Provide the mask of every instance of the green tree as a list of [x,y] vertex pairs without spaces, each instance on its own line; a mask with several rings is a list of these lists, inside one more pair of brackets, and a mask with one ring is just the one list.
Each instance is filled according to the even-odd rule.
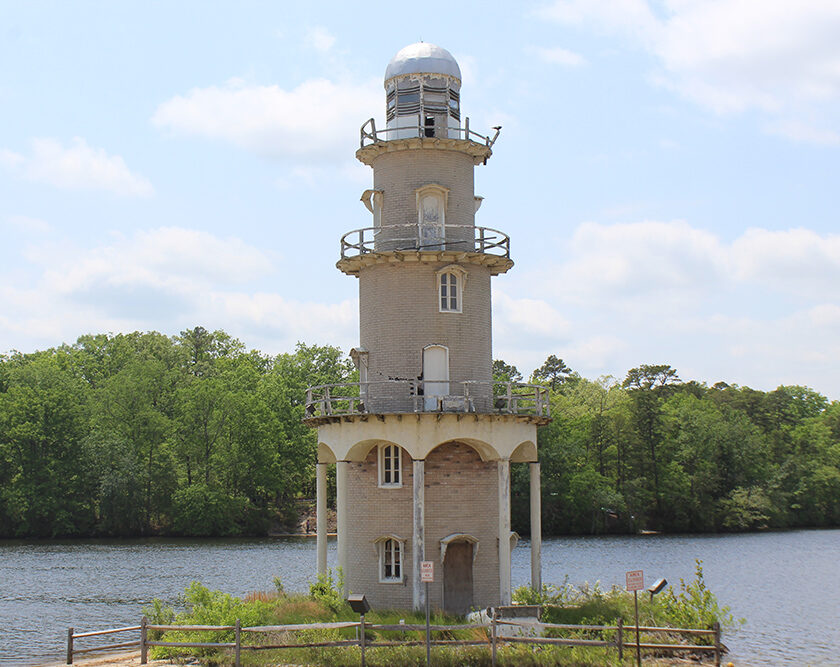
[[536,382],[546,382],[552,390],[555,390],[572,376],[572,370],[567,366],[563,360],[551,354],[542,365],[534,371],[533,377]]

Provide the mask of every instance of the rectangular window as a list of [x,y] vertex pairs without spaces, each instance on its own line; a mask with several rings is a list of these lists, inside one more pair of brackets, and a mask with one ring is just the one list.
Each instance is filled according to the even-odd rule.
[[401,448],[396,445],[381,445],[379,452],[379,485],[382,487],[398,487],[402,486],[401,471]]
[[460,299],[460,294],[458,276],[456,273],[442,273],[439,275],[440,305],[441,312],[461,312]]

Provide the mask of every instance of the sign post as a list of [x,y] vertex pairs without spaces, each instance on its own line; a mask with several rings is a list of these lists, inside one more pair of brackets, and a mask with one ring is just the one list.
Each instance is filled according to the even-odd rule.
[[642,570],[626,571],[626,590],[634,592],[634,606],[636,633],[636,658],[637,666],[641,667],[640,639],[638,605],[638,591],[644,589],[644,576]]
[[434,561],[421,561],[420,574],[420,581],[425,584],[425,600],[426,622],[426,663],[427,667],[431,666],[430,655],[430,610],[429,587],[429,583],[434,582]]

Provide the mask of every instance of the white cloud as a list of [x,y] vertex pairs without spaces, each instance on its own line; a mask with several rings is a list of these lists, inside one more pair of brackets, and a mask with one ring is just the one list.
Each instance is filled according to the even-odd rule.
[[585,64],[586,60],[579,54],[569,50],[559,47],[551,48],[538,48],[535,50],[538,57],[546,63],[570,67],[576,67]]
[[128,237],[118,236],[99,247],[84,251],[65,244],[53,250],[41,245],[25,255],[42,276],[34,283],[0,285],[0,338],[4,345],[16,345],[15,340],[51,346],[89,332],[148,330],[152,329],[171,333],[199,323],[210,328],[221,328],[268,353],[289,350],[299,340],[348,346],[355,338],[359,305],[355,299],[332,303],[297,300],[255,288],[256,283],[274,273],[278,262],[261,250],[235,237],[223,238],[201,231],[171,227],[140,231]]
[[331,50],[336,40],[334,36],[324,26],[317,26],[312,28],[307,32],[306,39],[307,44],[319,52],[325,53]]
[[768,123],[764,126],[766,132],[791,139],[797,142],[831,146],[840,145],[840,133],[832,130],[824,129],[818,127],[798,120],[787,120]]
[[725,268],[726,258],[717,239],[711,233],[693,228],[683,221],[671,222],[646,221],[637,223],[610,225],[584,223],[577,228],[571,240],[572,258],[558,270],[552,271],[556,288],[560,293],[573,300],[588,300],[594,297],[624,299],[640,293],[671,293],[680,298],[694,290],[701,276],[704,282],[717,282]]
[[42,219],[20,215],[13,215],[6,218],[5,222],[6,226],[17,230],[21,232],[33,234],[45,234],[52,231],[52,226]]
[[176,96],[159,105],[152,118],[154,125],[182,134],[198,136],[227,142],[262,155],[286,157],[307,161],[333,160],[343,158],[357,140],[359,128],[373,110],[381,108],[384,99],[380,84],[372,81],[363,84],[337,83],[324,79],[311,79],[290,90],[286,90],[276,85],[253,85],[234,79],[221,86],[194,89],[183,95]]
[[80,257],[65,261],[45,273],[46,284],[57,293],[80,296],[95,301],[100,293],[124,290],[134,293],[146,289],[181,294],[214,284],[243,283],[272,271],[272,262],[262,251],[236,238],[221,239],[205,232],[181,228],[170,227],[138,232],[130,238],[118,238],[113,244],[93,249]]
[[751,228],[733,242],[730,252],[732,278],[764,285],[771,285],[780,291],[793,292],[800,296],[823,298],[829,297],[840,298],[840,235],[828,235],[822,236],[811,230],[797,229],[774,231]]
[[814,115],[834,119],[840,91],[840,3],[830,0],[667,0],[656,11],[647,0],[558,0],[539,11],[541,16],[562,23],[627,35],[658,58],[662,70],[655,79],[700,104],[721,113],[741,111],[752,108],[787,118],[775,132],[796,140],[836,143],[836,130],[819,128],[810,117]]
[[89,146],[83,138],[75,137],[69,146],[65,147],[57,140],[46,138],[33,139],[31,156],[26,156],[6,150],[0,152],[0,164],[20,173],[29,180],[45,183],[68,190],[103,190],[126,196],[150,196],[155,192],[150,182],[145,178],[130,171],[121,156],[107,154],[103,149]]

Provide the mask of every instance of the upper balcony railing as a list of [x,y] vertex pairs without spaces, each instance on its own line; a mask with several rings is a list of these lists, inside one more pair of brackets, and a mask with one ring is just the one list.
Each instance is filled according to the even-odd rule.
[[416,224],[390,225],[383,227],[370,227],[353,230],[344,234],[341,239],[341,258],[345,259],[376,252],[409,251],[454,251],[487,254],[510,259],[510,241],[509,236],[500,231],[491,228],[468,225],[444,225],[442,235],[437,227],[434,234]]
[[361,148],[371,144],[395,138],[407,138],[412,135],[421,138],[428,138],[435,137],[472,140],[491,148],[500,134],[501,126],[494,127],[495,133],[492,137],[483,135],[470,129],[469,118],[465,118],[464,127],[453,127],[447,126],[436,128],[425,125],[393,127],[382,129],[377,129],[373,117],[362,125],[360,132],[360,144]]
[[468,413],[530,416],[546,418],[550,416],[549,390],[544,386],[509,382],[484,383],[471,381],[451,382],[412,380],[385,380],[380,381],[348,383],[314,386],[307,389],[306,400],[306,417],[310,418],[397,413]]

